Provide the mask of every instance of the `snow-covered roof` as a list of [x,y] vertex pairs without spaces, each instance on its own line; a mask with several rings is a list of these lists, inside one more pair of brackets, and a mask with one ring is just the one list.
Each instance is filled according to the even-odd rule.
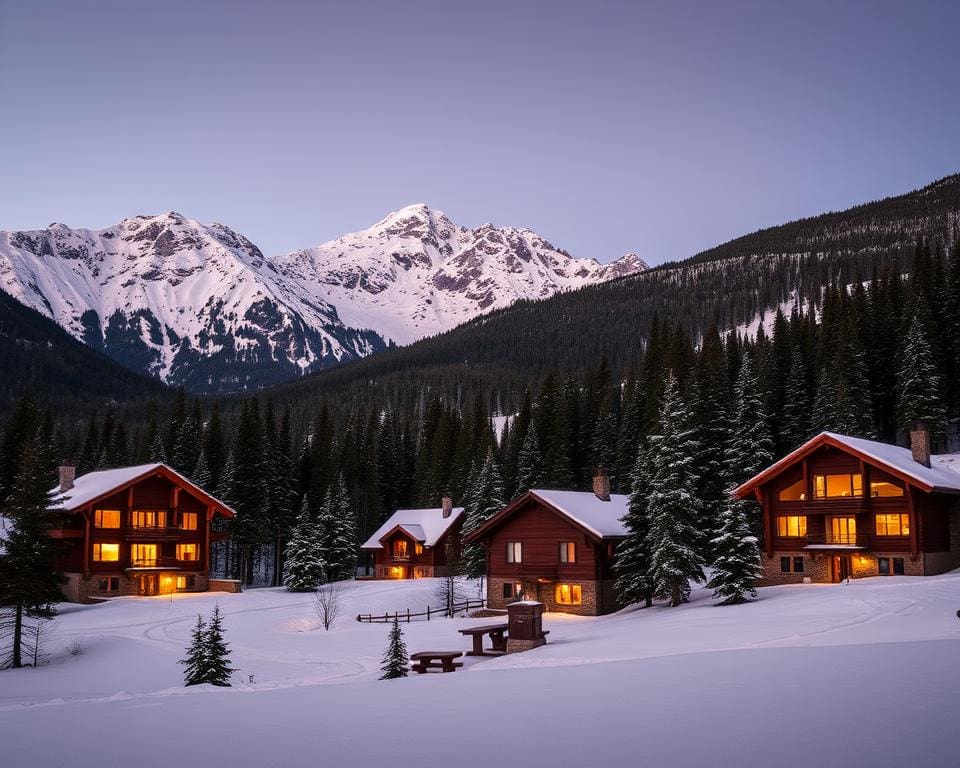
[[628,532],[622,521],[628,509],[629,496],[621,494],[611,494],[608,502],[604,501],[591,492],[532,489],[532,494],[600,538],[626,536]]
[[960,454],[932,455],[930,468],[914,460],[910,449],[876,441],[829,432],[822,432],[736,489],[735,494],[742,496],[822,444],[830,444],[847,450],[896,474],[928,491],[934,490],[960,492]]
[[399,528],[405,531],[415,540],[427,547],[435,546],[438,541],[455,522],[460,518],[464,511],[462,507],[453,508],[449,517],[445,518],[441,507],[427,509],[397,510],[385,521],[361,547],[363,549],[382,549],[381,539],[393,530]]
[[[68,511],[81,509],[92,502],[117,489],[159,470],[168,472],[180,479],[183,483],[203,496],[213,498],[190,480],[163,463],[156,462],[147,464],[90,472],[75,478],[73,488],[63,493],[59,493],[59,486],[52,488],[50,493],[54,495],[51,503]],[[234,512],[228,507],[219,502],[227,511]]]

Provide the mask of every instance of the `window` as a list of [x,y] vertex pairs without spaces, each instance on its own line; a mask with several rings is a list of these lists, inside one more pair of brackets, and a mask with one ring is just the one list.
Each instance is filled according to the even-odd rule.
[[194,512],[182,512],[180,516],[180,528],[183,530],[188,530],[193,531],[197,530],[198,524],[198,514]]
[[404,539],[398,539],[393,542],[393,557],[396,559],[406,559],[408,556],[408,542]]
[[180,561],[194,561],[198,560],[198,545],[195,543],[176,544],[176,559]]
[[893,570],[895,575],[904,575],[904,558],[893,558]]
[[870,481],[871,497],[900,497],[904,496],[904,489],[901,487],[892,483],[884,481]]
[[191,591],[196,589],[196,576],[192,575],[178,575],[176,578],[176,587],[177,591]]
[[878,571],[880,575],[890,575],[890,558],[886,557],[878,557]]
[[830,520],[830,528],[827,540],[827,544],[856,544],[856,518],[852,517],[832,517]]
[[133,526],[136,528],[153,528],[166,526],[166,510],[135,510],[133,514]]
[[804,557],[802,556],[792,557],[786,556],[780,558],[780,569],[782,573],[804,573]]
[[557,584],[555,594],[555,599],[558,604],[565,605],[580,605],[582,602],[582,596],[581,585],[577,584]]
[[523,591],[521,583],[503,583],[503,598],[506,600],[523,600]]
[[909,535],[910,531],[909,524],[909,514],[903,513],[896,513],[892,514],[876,514],[876,536],[904,536]]
[[415,554],[420,556],[423,552],[423,546],[421,543],[417,542],[415,545]]
[[120,529],[121,514],[120,510],[106,510],[96,509],[94,515],[94,527],[104,529]]
[[119,577],[105,577],[98,580],[98,591],[102,593],[119,593]]
[[779,537],[805,537],[807,534],[807,520],[806,516],[777,516],[777,533]]
[[862,497],[863,493],[862,484],[862,477],[860,473],[852,473],[850,474],[835,474],[825,475],[819,474],[814,476],[814,497],[820,499],[827,498]]
[[787,501],[804,500],[806,496],[803,479],[801,479],[779,491],[778,498],[781,501]]
[[93,548],[93,560],[97,562],[115,562],[119,561],[119,543],[94,543]]
[[157,544],[133,544],[131,547],[131,560],[133,565],[144,567],[149,567],[156,566],[157,562]]
[[559,555],[561,563],[576,563],[576,546],[575,542],[560,542],[559,545],[560,554]]
[[507,542],[506,547],[506,563],[522,563],[522,542]]

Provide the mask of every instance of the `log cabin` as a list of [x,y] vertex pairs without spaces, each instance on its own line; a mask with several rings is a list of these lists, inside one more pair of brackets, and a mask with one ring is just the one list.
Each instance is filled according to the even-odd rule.
[[617,544],[628,534],[621,520],[627,511],[629,496],[610,494],[609,478],[604,470],[596,470],[592,492],[532,489],[519,496],[465,538],[465,544],[478,543],[485,547],[487,560],[487,605],[492,608],[504,608],[515,601],[532,600],[543,602],[548,610],[585,615],[602,615],[622,608],[615,591],[613,566]]
[[373,558],[375,579],[409,579],[438,577],[447,575],[447,548],[448,542],[459,550],[463,507],[453,508],[451,498],[444,497],[439,508],[403,510],[396,510],[360,548]]
[[916,424],[910,433],[910,449],[824,431],[732,492],[740,498],[755,498],[762,507],[763,536],[761,585],[809,582],[840,582],[852,578],[882,575],[935,575],[960,566],[960,454],[931,455],[930,433],[924,424]]
[[76,602],[88,602],[100,598],[128,595],[148,596],[178,592],[204,591],[212,587],[234,591],[234,583],[209,579],[210,542],[227,536],[211,529],[215,518],[233,519],[234,511],[162,462],[93,472],[76,477],[74,466],[60,467],[60,484],[52,490],[52,510],[65,513],[62,524],[49,532],[52,537],[62,540],[65,547],[57,568],[68,578],[63,590],[67,599]]

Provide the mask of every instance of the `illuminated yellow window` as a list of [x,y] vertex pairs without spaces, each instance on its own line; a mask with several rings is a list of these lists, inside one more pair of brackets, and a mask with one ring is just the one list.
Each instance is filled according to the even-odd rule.
[[807,534],[807,516],[777,516],[777,533],[779,537],[805,537]]
[[415,554],[420,556],[423,552],[423,545],[419,542],[415,544]]
[[803,479],[801,479],[779,491],[778,498],[781,501],[786,501],[805,500],[805,492]]
[[178,575],[176,578],[176,587],[177,591],[191,591],[196,589],[196,575]]
[[97,562],[117,562],[119,559],[119,543],[94,543],[93,548],[93,560]]
[[184,530],[190,530],[192,531],[197,530],[198,524],[198,515],[194,512],[182,512],[180,518],[180,528]]
[[133,514],[133,526],[137,528],[145,528],[166,527],[166,510],[135,510]]
[[862,475],[858,473],[845,474],[814,475],[814,498],[829,498],[862,497],[863,493],[862,482]]
[[157,562],[157,544],[133,544],[131,547],[131,560],[134,565],[144,567],[149,567],[156,566]]
[[582,602],[582,594],[581,585],[577,584],[557,584],[555,592],[555,599],[558,604],[565,605],[580,605]]
[[395,559],[408,558],[408,542],[404,539],[398,539],[393,542],[393,556]]
[[560,542],[559,547],[560,563],[576,563],[576,546],[575,542]]
[[120,510],[106,510],[96,509],[94,515],[94,525],[96,528],[109,529],[120,529],[121,514]]
[[834,517],[830,519],[830,536],[827,543],[838,544],[856,544],[856,519],[853,517]]
[[198,558],[198,545],[195,543],[176,544],[176,559],[182,561],[196,561]]
[[871,481],[870,485],[871,491],[871,496],[876,497],[902,497],[904,494],[904,489],[901,487],[892,483],[884,481]]
[[909,514],[903,513],[896,513],[892,514],[876,514],[876,535],[881,536],[905,536],[910,534],[909,519]]

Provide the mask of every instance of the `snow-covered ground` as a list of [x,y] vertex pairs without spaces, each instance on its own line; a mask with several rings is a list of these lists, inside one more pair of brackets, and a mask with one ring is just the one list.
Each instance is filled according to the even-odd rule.
[[[343,616],[329,633],[321,628],[309,596],[262,588],[239,595],[212,594],[120,599],[98,606],[64,606],[50,647],[54,656],[45,668],[0,672],[0,751],[3,766],[211,765],[254,766],[376,765],[387,761],[428,765],[681,766],[704,764],[724,766],[960,766],[952,732],[960,706],[960,571],[937,578],[881,577],[839,585],[805,585],[762,589],[756,604],[714,608],[707,592],[697,589],[689,606],[628,611],[597,619],[547,614],[548,646],[498,659],[467,659],[461,672],[377,681],[388,627],[356,623],[354,614],[413,609],[436,603],[432,581],[362,582],[347,585]],[[221,606],[237,672],[233,689],[183,688],[181,659],[196,612],[208,613],[216,602]],[[469,648],[456,629],[490,619],[444,619],[403,625],[408,650]],[[84,650],[78,657],[65,651],[76,640]]]

